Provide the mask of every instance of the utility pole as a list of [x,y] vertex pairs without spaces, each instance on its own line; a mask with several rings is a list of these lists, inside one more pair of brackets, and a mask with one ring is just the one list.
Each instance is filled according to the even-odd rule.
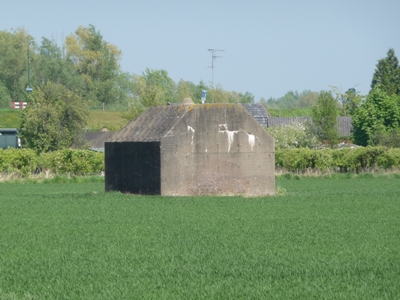
[[34,41],[29,41],[28,46],[27,55],[28,53],[28,81],[26,90],[28,94],[28,101],[30,101],[30,93],[32,92],[32,88],[30,86],[30,44]]
[[208,49],[212,54],[212,63],[210,67],[208,67],[212,69],[212,85],[213,91],[212,96],[212,100],[213,104],[215,102],[214,99],[215,90],[214,85],[214,76],[215,60],[216,58],[220,58],[223,56],[217,56],[216,53],[218,51],[224,52],[226,50],[214,49]]

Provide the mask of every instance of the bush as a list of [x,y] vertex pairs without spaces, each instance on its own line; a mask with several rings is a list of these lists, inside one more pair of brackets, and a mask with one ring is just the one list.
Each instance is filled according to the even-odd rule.
[[89,175],[100,174],[104,169],[104,154],[86,150],[66,149],[47,153],[43,153],[39,156],[33,149],[16,149],[10,148],[6,150],[0,149],[0,173],[13,173],[26,176],[42,170],[46,170],[56,174],[83,175]]
[[391,169],[400,168],[400,148],[373,147],[369,146],[364,148],[363,147],[351,149],[352,148],[334,150],[328,149],[313,150],[305,148],[301,149],[278,149],[275,153],[275,161],[276,167],[293,172],[304,172],[311,169],[317,171],[325,171],[329,170],[337,172],[368,172],[373,170],[382,169],[386,170]]
[[41,154],[40,159],[41,167],[44,169],[50,169],[52,173],[61,174],[88,175],[101,173],[104,169],[104,154],[91,151],[87,150],[65,149],[63,150],[46,153]]
[[275,148],[278,149],[309,148],[316,148],[320,145],[316,136],[312,132],[308,126],[302,123],[296,122],[295,123],[278,126],[270,127],[266,129],[269,134],[275,139]]
[[38,157],[35,151],[31,149],[20,149],[10,148],[6,150],[0,149],[0,173],[13,173],[21,175],[27,175],[33,173],[37,169],[38,165]]

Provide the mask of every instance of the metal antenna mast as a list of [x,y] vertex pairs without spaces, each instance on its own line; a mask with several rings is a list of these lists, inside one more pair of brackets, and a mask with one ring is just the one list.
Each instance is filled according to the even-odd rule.
[[[214,49],[208,49],[208,51],[211,51],[212,55],[212,63],[210,67],[208,67],[212,69],[212,87],[214,91],[214,75],[215,61],[216,58],[220,58],[223,56],[217,56],[216,53],[218,51],[224,52],[226,50]],[[214,92],[213,93],[213,97],[212,101],[214,104]]]

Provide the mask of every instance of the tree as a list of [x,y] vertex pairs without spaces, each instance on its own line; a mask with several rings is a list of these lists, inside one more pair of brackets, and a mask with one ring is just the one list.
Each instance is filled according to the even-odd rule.
[[177,87],[178,100],[181,100],[188,97],[192,98],[193,92],[195,86],[193,83],[185,81],[182,79],[181,79],[178,84]]
[[340,106],[340,112],[342,116],[344,116],[353,115],[357,107],[359,107],[362,101],[362,96],[357,92],[355,88],[352,88],[348,89],[344,94],[338,87],[334,86],[331,86],[331,91],[335,96],[337,102]]
[[400,72],[399,61],[395,54],[394,49],[389,49],[387,53],[387,57],[382,59],[378,60],[371,84],[371,88],[372,90],[379,86],[381,90],[389,95],[395,94],[400,96]]
[[173,103],[178,101],[176,94],[176,86],[174,81],[168,76],[168,72],[164,70],[152,70],[147,68],[140,77],[139,75],[134,75],[133,79],[135,87],[134,88],[136,94],[139,98],[141,102],[145,107],[154,106],[164,105],[169,102]]
[[[6,31],[0,31],[0,81],[8,90],[12,101],[23,101],[26,97],[27,78],[28,56],[28,47],[34,46],[29,42],[34,39],[22,28],[10,32]],[[34,60],[34,53],[32,48],[31,51],[31,59]]]
[[82,143],[82,138],[86,128],[88,113],[86,102],[82,101],[82,98],[74,92],[59,84],[47,82],[33,91],[31,97],[31,104],[23,111],[21,125],[21,137],[25,142],[27,147],[34,149],[39,152],[45,152],[57,150],[69,147],[72,145],[78,145]]
[[0,108],[6,108],[10,107],[10,103],[12,100],[8,90],[0,81]]
[[383,91],[380,86],[376,86],[370,93],[361,105],[355,112],[352,119],[354,142],[359,145],[365,146],[369,144],[375,144],[376,142],[374,137],[378,134],[386,133],[400,126],[400,97],[394,94],[390,95]]
[[65,42],[67,51],[66,56],[67,60],[73,64],[78,73],[83,76],[86,86],[85,98],[105,104],[111,103],[116,101],[115,90],[119,85],[115,83],[120,70],[119,62],[121,57],[121,51],[115,46],[105,41],[99,31],[98,32],[92,24],[87,28],[79,26],[74,34],[67,37]]
[[254,95],[248,92],[247,92],[243,95],[241,95],[240,103],[254,103]]
[[321,91],[319,95],[317,104],[312,107],[312,119],[314,124],[314,128],[318,137],[322,141],[327,141],[330,147],[333,148],[337,144],[339,137],[337,126],[337,102],[330,92],[325,91]]
[[300,95],[300,96],[297,103],[297,107],[302,108],[309,108],[316,104],[318,100],[318,97],[319,93],[317,92],[313,92],[309,90],[304,90]]
[[42,38],[42,43],[38,50],[38,54],[33,66],[32,70],[35,76],[35,84],[39,85],[45,82],[50,81],[54,83],[58,83],[63,85],[69,89],[74,90],[82,94],[85,88],[83,79],[74,68],[73,64],[69,60],[64,59],[62,51],[58,45],[53,41],[46,38]]

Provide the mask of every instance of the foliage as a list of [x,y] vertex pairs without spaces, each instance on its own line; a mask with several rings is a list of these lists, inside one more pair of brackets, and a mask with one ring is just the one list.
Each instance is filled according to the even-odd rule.
[[355,88],[351,88],[349,89],[344,93],[341,92],[338,87],[334,86],[331,86],[332,90],[331,91],[334,96],[335,94],[336,101],[339,103],[340,107],[340,113],[342,116],[346,116],[353,115],[358,107],[360,106],[363,100],[363,98]]
[[59,174],[87,175],[96,174],[100,174],[104,169],[104,154],[86,150],[70,149],[65,149],[63,150],[40,154],[40,167],[43,169],[49,169],[52,173]]
[[69,149],[37,154],[33,149],[14,149],[10,148],[6,150],[0,149],[0,173],[7,174],[17,174],[25,177],[29,177],[29,175],[46,170],[52,174],[86,175],[99,174],[104,171],[104,154],[87,150]]
[[291,109],[312,107],[317,101],[319,93],[308,90],[304,90],[301,94],[296,91],[289,91],[282,97],[276,99],[274,98],[270,98],[266,101],[263,97],[260,101],[267,109]]
[[[321,149],[317,150],[306,148],[299,148],[285,149],[277,148],[275,152],[275,166],[280,171],[286,171],[298,173],[305,173],[309,171],[320,171],[323,173],[333,173],[337,172],[344,173],[349,172],[354,173],[396,170],[400,169],[400,148],[373,147],[369,146],[368,147],[336,149]],[[46,170],[52,174],[67,174],[71,176],[78,175],[87,175],[100,174],[104,169],[104,153],[99,153],[87,150],[71,149],[67,149],[45,153],[38,154],[31,149],[10,149],[4,150],[0,150],[0,173],[14,173],[26,177],[37,171],[42,171]]]
[[11,148],[4,150],[0,148],[0,173],[10,173],[24,175],[29,175],[33,173],[36,169],[38,165],[38,156],[36,152],[31,149],[19,149]]
[[119,62],[121,58],[121,51],[114,45],[105,41],[100,33],[92,24],[87,27],[79,26],[74,34],[67,36],[65,43],[66,47],[66,57],[68,61],[72,63],[77,72],[82,75],[86,86],[86,93],[85,98],[96,102],[104,103],[108,103],[116,101],[116,94],[118,91],[118,86],[117,81],[120,68]]
[[312,111],[313,128],[320,141],[327,141],[330,147],[332,148],[336,146],[339,138],[337,127],[337,103],[331,93],[326,91],[322,91],[318,97],[318,101],[316,105],[313,106]]
[[0,108],[8,108],[10,107],[10,103],[12,100],[12,99],[9,93],[9,91],[0,81]]
[[[8,94],[12,101],[24,101],[26,98],[26,94],[25,90],[27,85],[27,77],[28,55],[27,57],[28,47],[34,46],[29,42],[34,39],[22,28],[10,32],[6,31],[0,31],[0,86],[5,86],[8,90]],[[34,60],[33,55],[30,59]]]
[[52,151],[69,147],[73,144],[79,145],[81,143],[83,134],[87,123],[88,113],[86,103],[75,93],[58,84],[49,82],[37,88],[32,94],[32,103],[23,112],[21,126],[21,136],[26,143],[26,146],[40,152]]
[[341,172],[352,172],[356,173],[382,169],[383,170],[400,169],[400,149],[387,148],[383,147],[369,147],[338,149],[333,150],[329,149],[313,150],[305,148],[297,149],[277,149],[275,153],[275,162],[276,168],[292,172],[304,173],[310,170],[318,171]]
[[136,94],[139,98],[142,105],[146,107],[153,106],[158,106],[167,104],[169,102],[173,103],[178,101],[176,97],[176,87],[174,82],[169,76],[167,71],[163,70],[152,70],[147,68],[141,76],[135,75],[133,77],[134,85],[134,89]]
[[375,132],[372,138],[372,143],[376,145],[380,145],[388,147],[393,147],[400,148],[400,127],[395,127],[397,128],[390,128],[386,131],[379,131]]
[[377,134],[390,132],[391,130],[400,126],[400,97],[396,95],[389,95],[379,87],[372,90],[360,107],[355,112],[352,119],[354,140],[356,144],[361,145],[376,144],[380,140],[375,138]]
[[0,299],[173,299],[398,299],[400,293],[398,279],[400,268],[398,231],[400,224],[398,202],[399,178],[364,178],[341,180],[325,179],[303,180],[278,180],[278,185],[287,192],[277,197],[257,198],[227,197],[169,197],[137,196],[118,193],[104,193],[104,183],[0,184],[1,219]]
[[303,148],[317,148],[320,144],[317,138],[313,133],[311,129],[306,124],[300,123],[294,123],[285,125],[270,127],[266,128],[267,132],[274,138],[275,142],[275,148],[280,149]]
[[83,77],[76,71],[71,61],[65,59],[62,49],[56,44],[56,42],[43,37],[41,45],[38,50],[40,51],[36,56],[36,60],[32,63],[33,85],[38,86],[43,83],[49,81],[60,84],[82,95],[85,93]]
[[387,57],[379,60],[376,67],[371,84],[371,89],[373,90],[379,86],[382,91],[389,95],[394,95],[392,94],[400,95],[400,68],[398,58],[397,58],[393,49],[389,49],[387,53]]

